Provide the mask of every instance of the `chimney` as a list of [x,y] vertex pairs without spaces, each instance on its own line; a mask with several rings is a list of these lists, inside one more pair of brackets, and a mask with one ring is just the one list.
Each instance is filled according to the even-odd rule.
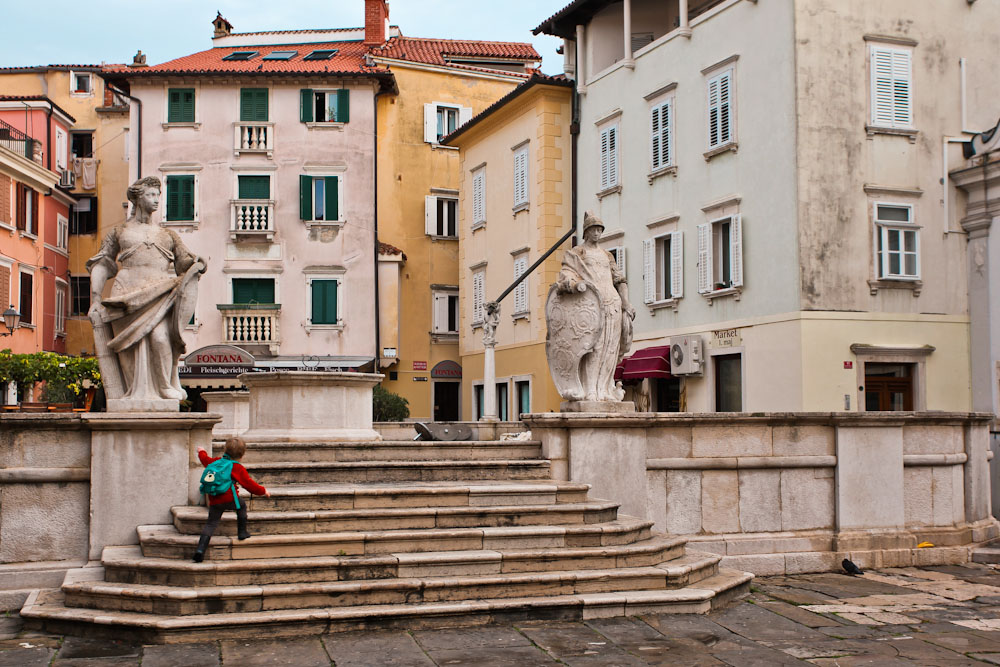
[[386,0],[365,0],[365,37],[364,44],[372,46],[380,46],[386,42],[388,31],[388,22],[389,8]]
[[138,50],[133,59],[133,62],[128,65],[129,68],[138,68],[147,67],[146,56],[141,50]]
[[214,29],[213,39],[230,35],[233,27],[231,23],[229,22],[217,10],[217,17],[212,22]]

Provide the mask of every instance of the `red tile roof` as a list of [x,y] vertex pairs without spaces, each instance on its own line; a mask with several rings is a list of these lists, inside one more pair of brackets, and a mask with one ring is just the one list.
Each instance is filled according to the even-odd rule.
[[503,59],[513,61],[541,61],[541,56],[530,43],[512,42],[501,42],[474,40],[454,40],[405,37],[401,36],[389,39],[384,46],[372,48],[372,55],[436,65],[454,65],[459,63],[450,62],[446,56],[456,56],[465,58]]

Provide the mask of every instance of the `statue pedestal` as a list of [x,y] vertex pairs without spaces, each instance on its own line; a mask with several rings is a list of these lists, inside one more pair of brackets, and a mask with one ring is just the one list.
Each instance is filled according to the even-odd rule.
[[281,372],[246,373],[239,376],[240,381],[249,388],[249,429],[241,435],[249,443],[321,443],[355,441],[378,441],[382,438],[372,427],[373,415],[372,390],[384,376],[379,374],[328,372],[291,371]]
[[140,413],[157,412],[168,412],[177,413],[179,410],[179,401],[175,399],[130,399],[123,398],[119,399],[107,399],[107,411],[113,413],[123,413],[136,412]]
[[560,404],[560,412],[569,413],[609,413],[616,414],[633,413],[637,411],[634,402],[603,401],[565,401]]
[[222,420],[213,430],[213,437],[217,440],[224,440],[229,437],[242,435],[249,427],[249,393],[245,391],[217,391],[201,393],[202,398],[207,403],[207,412],[216,413],[222,415]]
[[136,525],[172,523],[171,506],[200,502],[199,485],[201,466],[196,454],[199,446],[211,450],[211,429],[221,419],[219,415],[204,413],[85,413],[82,420],[91,429],[91,450],[89,559],[99,560],[104,546],[138,544]]

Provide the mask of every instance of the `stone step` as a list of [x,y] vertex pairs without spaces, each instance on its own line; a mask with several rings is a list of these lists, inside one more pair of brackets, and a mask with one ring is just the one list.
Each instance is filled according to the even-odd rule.
[[31,594],[20,612],[27,628],[63,634],[82,634],[93,637],[120,638],[124,635],[144,643],[174,643],[215,640],[221,635],[231,639],[302,636],[354,630],[444,628],[518,621],[528,618],[571,620],[657,613],[704,613],[748,593],[752,574],[722,569],[715,575],[685,588],[643,590],[609,593],[589,593],[498,599],[477,598],[455,602],[365,605],[350,607],[321,607],[236,613],[217,613],[193,616],[177,616],[65,606],[62,591],[42,590]]
[[[251,509],[255,511],[275,510],[302,511],[429,507],[478,507],[524,505],[540,505],[588,502],[589,484],[543,480],[523,480],[515,482],[478,481],[460,482],[391,482],[360,484],[337,483],[325,484],[288,484],[269,487],[272,497],[253,497]],[[243,490],[240,498],[249,497]]]
[[[391,441],[311,443],[307,446],[285,443],[248,443],[244,460],[248,463],[283,462],[308,462],[325,461],[329,462],[386,461],[449,461],[539,459],[541,455],[541,443],[537,441],[482,441],[432,442],[412,441]],[[214,449],[215,455],[221,455],[225,448],[218,443]]]
[[189,615],[264,611],[303,608],[432,603],[477,599],[492,599],[601,593],[619,593],[640,590],[663,590],[668,588],[668,576],[666,570],[656,567],[620,567],[611,569],[515,573],[496,575],[472,575],[378,579],[348,581],[240,586],[181,587],[146,584],[129,584],[88,581],[63,584],[66,606],[175,615]]
[[992,544],[976,548],[971,551],[971,558],[972,562],[987,564],[1000,564],[1000,546],[995,546]]
[[339,462],[272,462],[244,464],[251,476],[262,485],[305,483],[360,483],[417,481],[546,480],[550,478],[550,464],[548,460],[501,459],[484,461],[361,461]]
[[105,548],[102,560],[107,582],[185,586],[240,586],[279,583],[305,583],[426,576],[488,575],[561,570],[585,570],[657,565],[667,568],[670,579],[685,585],[711,573],[722,557],[712,554],[684,554],[685,538],[654,535],[650,539],[626,545],[595,547],[518,550],[491,550],[397,553],[377,555],[207,561],[200,563],[177,559],[144,557],[137,546]]
[[[364,530],[387,530],[406,529],[586,524],[612,521],[616,519],[618,504],[599,501],[579,503],[477,507],[424,507],[393,509],[293,511],[258,510],[255,500],[254,510],[248,513],[249,529],[255,534],[293,534]],[[173,524],[181,533],[200,534],[207,519],[208,511],[205,507],[177,506],[172,508]],[[235,512],[225,512],[215,535],[237,535]]]
[[[213,536],[206,555],[206,560],[232,560],[324,556],[344,556],[418,552],[604,546],[629,544],[649,538],[652,522],[621,516],[613,522],[559,526],[516,526],[502,527],[334,532],[329,533],[258,535],[243,541],[227,536]],[[153,557],[191,559],[199,539],[199,535],[179,533],[173,525],[138,527],[139,540],[144,556]]]

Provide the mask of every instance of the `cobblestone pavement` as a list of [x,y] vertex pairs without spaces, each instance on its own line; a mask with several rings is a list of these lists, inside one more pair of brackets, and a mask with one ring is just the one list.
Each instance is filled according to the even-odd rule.
[[119,665],[149,667],[286,666],[502,666],[567,665],[576,666],[687,665],[922,665],[1000,665],[1000,571],[989,566],[973,565],[888,569],[853,577],[836,573],[756,578],[751,597],[705,616],[667,615],[592,620],[584,622],[544,621],[459,629],[352,633],[278,640],[225,640],[196,644],[154,646],[25,632],[17,615],[0,618],[0,667],[82,667]]

